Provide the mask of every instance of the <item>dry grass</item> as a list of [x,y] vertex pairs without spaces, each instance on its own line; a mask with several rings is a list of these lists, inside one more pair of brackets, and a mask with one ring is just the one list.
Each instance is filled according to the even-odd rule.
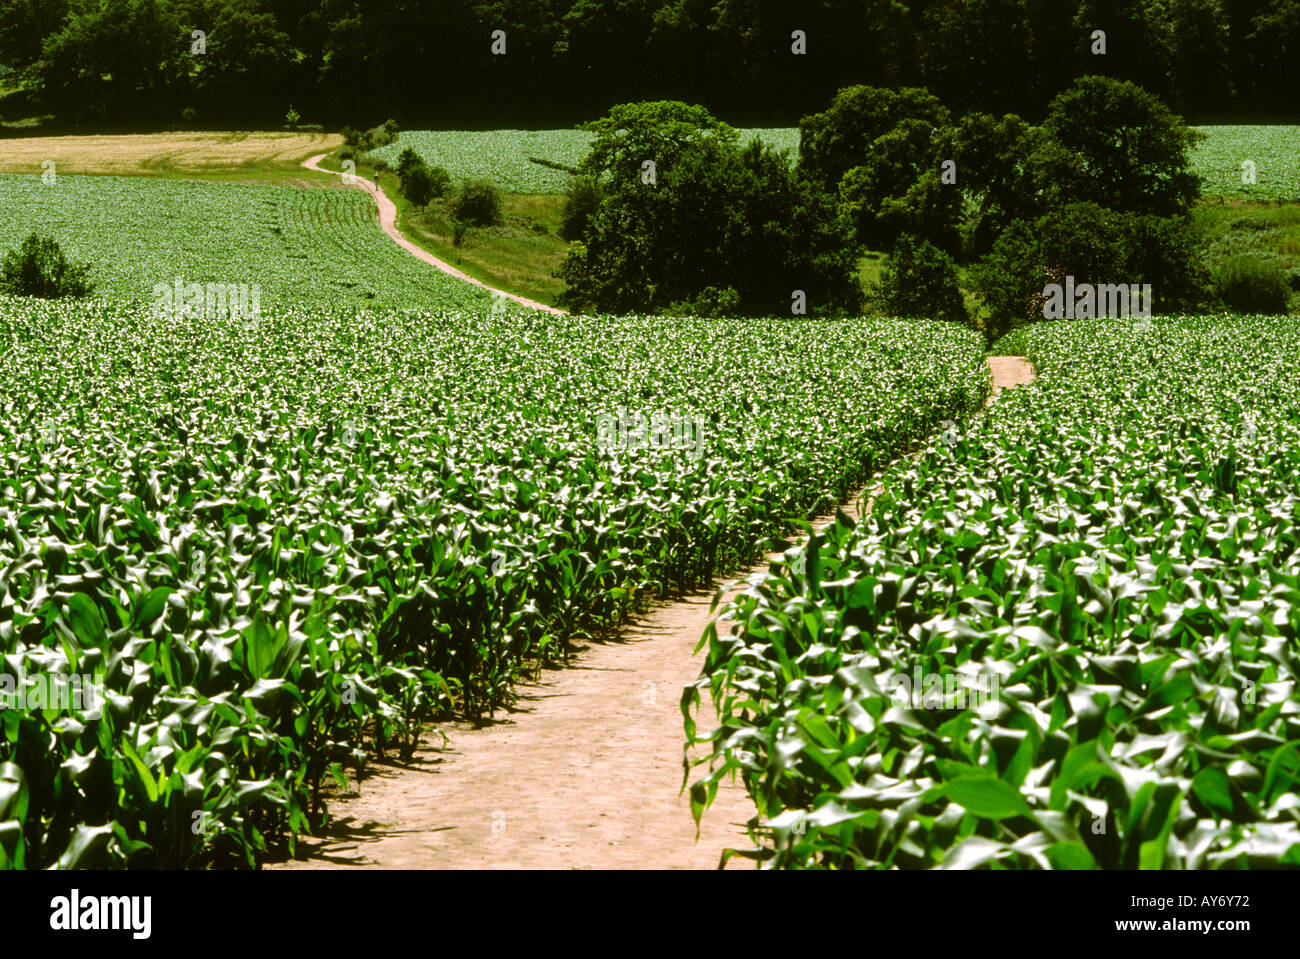
[[54,161],[56,174],[132,175],[254,181],[258,182],[312,179],[298,164],[308,156],[337,148],[343,141],[337,134],[286,132],[197,132],[185,133],[95,136],[61,136],[0,139],[0,173],[42,174],[45,161]]

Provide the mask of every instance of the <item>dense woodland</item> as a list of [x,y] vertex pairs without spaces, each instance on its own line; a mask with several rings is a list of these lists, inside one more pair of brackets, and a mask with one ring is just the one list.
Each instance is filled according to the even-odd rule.
[[[392,116],[405,126],[454,125],[480,127],[566,125],[598,116],[614,103],[672,98],[701,104],[734,124],[787,125],[822,107],[837,90],[852,84],[926,87],[957,113],[973,110],[1040,120],[1052,98],[1080,74],[1101,73],[1137,82],[1192,122],[1295,119],[1300,85],[1300,0],[824,0],[815,3],[756,0],[30,0],[0,0],[0,120],[43,115],[68,128],[250,126],[282,122],[291,105],[304,123],[375,123]],[[1093,53],[1095,30],[1105,31],[1105,55]]]

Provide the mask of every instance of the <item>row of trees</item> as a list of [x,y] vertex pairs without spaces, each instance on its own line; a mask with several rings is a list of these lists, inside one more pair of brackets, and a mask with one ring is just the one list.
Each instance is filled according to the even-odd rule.
[[[1031,126],[1013,113],[998,117],[974,111],[955,119],[942,102],[924,90],[853,87],[839,93],[828,110],[803,120],[800,167],[838,197],[840,214],[849,221],[860,246],[889,250],[908,237],[897,255],[908,264],[939,261],[909,240],[923,240],[957,262],[972,264],[972,284],[995,325],[1023,315],[1046,276],[1069,275],[1087,283],[1151,283],[1159,290],[1162,309],[1191,309],[1203,295],[1204,282],[1187,217],[1200,188],[1189,168],[1189,152],[1199,136],[1157,98],[1131,82],[1085,75],[1053,100],[1041,125]],[[936,286],[931,311],[950,312],[955,278]]]
[[11,97],[4,111],[46,110],[72,122],[110,124],[201,123],[248,126],[280,120],[291,102],[307,120],[371,124],[392,114],[406,126],[461,124],[571,124],[626,101],[672,99],[701,103],[738,123],[784,125],[811,111],[846,85],[925,86],[956,112],[1014,113],[1037,122],[1052,97],[1086,72],[1135,81],[1193,120],[1295,116],[1295,91],[1300,84],[1300,0],[826,0],[780,3],[751,0],[139,0],[0,0],[0,62],[24,80],[33,102]]
[[[1032,312],[1046,280],[1072,275],[1079,284],[1152,284],[1161,309],[1193,309],[1204,294],[1205,277],[1188,218],[1200,184],[1189,170],[1189,151],[1198,136],[1156,98],[1131,82],[1086,75],[1053,100],[1043,123],[1033,127],[1017,116],[968,113],[959,118],[927,90],[850,87],[837,94],[827,110],[804,118],[797,162],[754,142],[746,145],[705,109],[676,102],[626,104],[589,126],[598,136],[570,199],[565,235],[575,240],[563,267],[568,305],[582,310],[778,314],[803,304],[812,313],[852,312],[862,305],[854,267],[861,250],[893,250],[880,306],[902,314],[967,318],[963,284],[983,303],[983,325],[991,337]],[[957,263],[967,266],[964,284]]]

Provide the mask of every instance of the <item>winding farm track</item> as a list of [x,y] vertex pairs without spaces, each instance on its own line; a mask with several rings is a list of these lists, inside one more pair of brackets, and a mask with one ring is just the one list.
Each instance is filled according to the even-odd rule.
[[[383,231],[401,247],[419,259],[456,278],[517,302],[525,306],[563,316],[564,311],[542,303],[493,288],[438,258],[406,238],[396,226],[397,212],[395,204],[374,184],[362,177],[354,176],[351,184],[343,184],[365,189],[376,202],[379,212],[380,225]],[[321,153],[303,161],[301,165],[306,169],[342,178],[343,174],[324,169],[318,164],[329,154]]]
[[[270,868],[641,868],[714,869],[724,848],[752,848],[743,825],[756,811],[740,783],[722,783],[713,806],[704,814],[698,842],[687,798],[680,794],[684,735],[679,707],[681,690],[700,675],[701,661],[693,652],[709,621],[711,593],[701,592],[654,604],[610,642],[594,643],[576,654],[572,667],[546,672],[540,682],[521,682],[516,712],[499,714],[497,723],[476,729],[464,723],[443,726],[450,743],[426,733],[411,764],[379,763],[362,783],[360,793],[333,799],[330,804],[337,825],[329,835],[300,843],[299,858]],[[989,360],[995,391],[1033,381],[1034,370],[1022,357],[994,357]],[[699,728],[710,729],[716,722],[705,698]],[[857,494],[844,504],[843,509],[857,519]],[[729,860],[733,869],[752,865],[739,857]],[[763,573],[767,564],[759,564],[739,577]],[[832,521],[829,514],[813,524],[819,528]]]

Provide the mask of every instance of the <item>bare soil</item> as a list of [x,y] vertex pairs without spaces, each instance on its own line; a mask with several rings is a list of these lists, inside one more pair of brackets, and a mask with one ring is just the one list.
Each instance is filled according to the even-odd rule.
[[1025,357],[1015,356],[997,356],[987,359],[992,374],[994,387],[993,393],[990,397],[990,403],[1002,389],[1032,383],[1036,376],[1033,366]]

